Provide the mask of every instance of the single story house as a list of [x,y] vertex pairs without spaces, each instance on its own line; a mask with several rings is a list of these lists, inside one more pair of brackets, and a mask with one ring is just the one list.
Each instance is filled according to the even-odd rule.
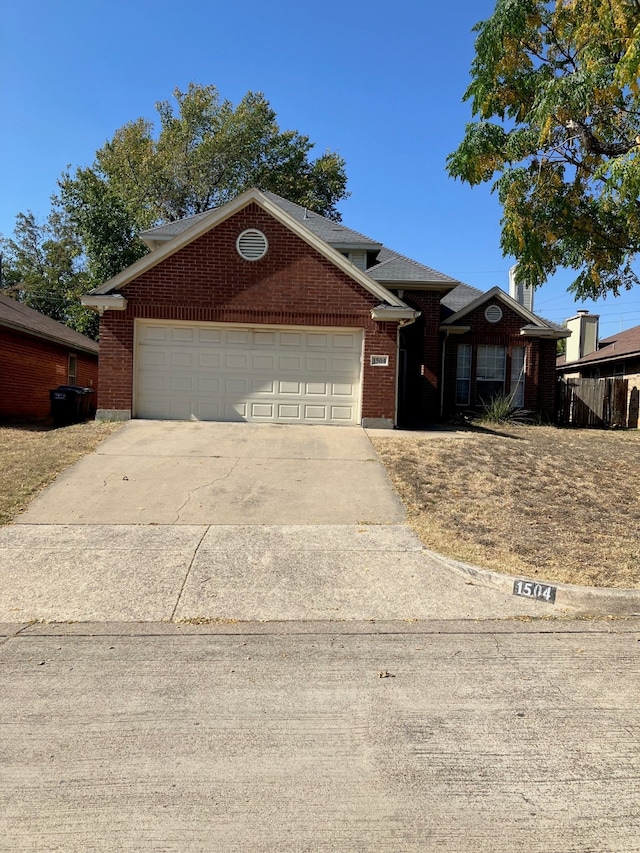
[[535,316],[525,304],[495,288],[486,294],[386,248],[383,244],[273,194],[252,189],[219,208],[141,233],[151,252],[83,298],[83,304],[100,311],[101,382],[98,417],[221,420],[390,427],[445,418],[458,409],[469,409],[494,393],[514,393],[526,407],[552,414],[555,407],[555,341],[568,332]]
[[557,372],[563,378],[595,379],[618,378],[627,380],[627,407],[626,426],[637,429],[640,424],[639,412],[640,390],[640,326],[636,326],[603,339],[599,339],[599,316],[585,311],[579,311],[577,316],[567,320],[567,327],[572,333],[567,342],[566,354],[557,358]]
[[65,384],[98,388],[98,345],[95,341],[9,297],[0,294],[0,418],[42,419],[50,414],[50,390]]

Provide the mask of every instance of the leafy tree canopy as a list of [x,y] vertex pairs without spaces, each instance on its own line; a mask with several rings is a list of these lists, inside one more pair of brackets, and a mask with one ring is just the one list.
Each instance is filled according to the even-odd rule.
[[126,124],[97,152],[93,165],[62,176],[56,203],[74,223],[86,252],[90,277],[95,281],[105,280],[147,252],[135,233],[151,226],[200,213],[222,204],[251,187],[272,191],[330,218],[339,219],[336,203],[347,196],[345,163],[335,152],[328,152],[313,161],[308,158],[313,146],[308,137],[295,131],[281,131],[268,101],[259,93],[248,92],[236,107],[221,98],[216,87],[190,84],[186,93],[176,89],[173,93],[177,109],[167,100],[156,105],[160,123],[157,135],[153,123],[141,118]]
[[14,240],[3,241],[5,266],[4,285],[12,288],[12,293],[42,311],[82,331],[95,332],[78,303],[79,296],[116,274],[149,251],[136,235],[140,230],[216,208],[252,186],[271,191],[334,220],[341,219],[335,205],[347,196],[345,162],[337,153],[329,151],[311,160],[312,141],[295,130],[280,130],[275,113],[262,93],[248,92],[236,107],[221,98],[216,87],[191,84],[186,92],[174,90],[174,104],[166,101],[157,104],[158,127],[143,117],[124,125],[97,151],[92,166],[67,171],[60,177],[51,213],[45,225],[39,226],[30,213],[18,215]]
[[96,313],[80,305],[80,297],[87,292],[89,281],[87,274],[83,271],[81,260],[82,249],[73,233],[58,215],[51,215],[44,225],[37,222],[33,214],[29,212],[18,214],[13,239],[1,240],[3,274],[2,279],[2,293],[25,303],[30,307],[91,337],[97,337],[98,319]]
[[537,287],[560,267],[573,268],[578,274],[570,288],[578,298],[599,298],[639,283],[632,264],[640,248],[640,0],[498,0],[492,17],[476,25],[477,37],[470,85],[464,97],[470,101],[475,121],[468,125],[460,147],[447,158],[449,175],[474,185],[492,180],[503,208],[501,245],[504,253],[518,258],[517,280]]

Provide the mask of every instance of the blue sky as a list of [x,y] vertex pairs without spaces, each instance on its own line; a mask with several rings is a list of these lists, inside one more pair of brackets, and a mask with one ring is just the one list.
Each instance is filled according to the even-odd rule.
[[[471,26],[492,13],[493,0],[459,0],[447,4],[425,0],[400,0],[396,3],[326,0],[322,4],[288,0],[201,3],[194,0],[112,0],[15,3],[3,0],[0,38],[3,132],[0,136],[0,234],[11,235],[17,212],[30,210],[44,220],[58,176],[66,166],[90,165],[96,150],[123,124],[140,116],[155,119],[155,103],[191,82],[216,85],[223,96],[235,103],[249,90],[265,92],[282,126],[309,135],[318,153],[335,148],[346,159],[351,197],[340,205],[345,224],[443,272],[482,289],[498,285],[508,290],[508,270],[513,260],[500,255],[500,207],[487,186],[472,189],[446,177],[445,158],[459,143],[471,113],[461,99],[468,82],[474,42]],[[601,337],[640,323],[640,288],[598,303],[576,303],[566,290],[572,274],[561,273],[535,293],[535,311],[559,323],[582,306],[601,314]]]

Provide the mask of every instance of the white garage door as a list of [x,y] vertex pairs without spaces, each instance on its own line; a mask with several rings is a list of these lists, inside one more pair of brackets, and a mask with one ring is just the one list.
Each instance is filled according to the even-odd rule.
[[136,326],[136,417],[161,419],[336,424],[354,425],[360,423],[360,405],[362,334],[360,330],[312,328],[260,327],[139,321]]

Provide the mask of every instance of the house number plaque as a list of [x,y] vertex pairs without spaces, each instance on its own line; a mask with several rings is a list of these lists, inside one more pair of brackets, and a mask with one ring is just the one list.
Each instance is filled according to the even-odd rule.
[[370,355],[370,366],[389,366],[389,355]]
[[513,587],[513,595],[525,597],[546,602],[546,603],[555,604],[556,592],[557,588],[554,586],[522,580],[515,580]]

